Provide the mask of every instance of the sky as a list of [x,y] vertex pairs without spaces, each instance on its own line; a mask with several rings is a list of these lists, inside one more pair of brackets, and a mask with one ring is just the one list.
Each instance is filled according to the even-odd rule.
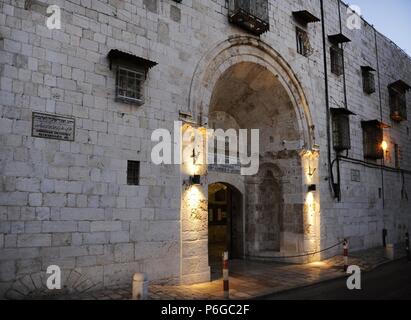
[[347,0],[346,2],[352,5],[358,5],[361,9],[361,15],[380,32],[389,38],[411,56],[411,0]]

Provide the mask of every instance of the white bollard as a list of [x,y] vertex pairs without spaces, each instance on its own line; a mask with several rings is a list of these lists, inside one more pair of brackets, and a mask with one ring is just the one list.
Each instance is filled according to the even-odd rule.
[[146,275],[142,273],[135,273],[133,277],[132,290],[132,300],[146,300],[148,296],[148,281]]
[[387,244],[385,251],[385,255],[387,259],[392,260],[394,260],[394,250],[395,248],[393,244]]

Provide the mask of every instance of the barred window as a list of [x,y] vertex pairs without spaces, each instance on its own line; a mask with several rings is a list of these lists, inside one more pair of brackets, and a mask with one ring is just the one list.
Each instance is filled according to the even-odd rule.
[[140,162],[138,161],[128,161],[127,166],[127,184],[130,185],[139,185],[140,166]]
[[148,71],[153,67],[157,65],[157,63],[137,56],[130,53],[121,51],[117,49],[111,49],[108,54],[108,58],[110,62],[110,70],[114,70],[116,74],[115,100],[140,105],[144,104],[144,85]]
[[333,147],[337,152],[351,149],[350,125],[349,115],[354,115],[354,113],[344,108],[331,108],[332,120],[333,145]]
[[339,76],[343,74],[343,49],[340,48],[335,45],[330,47],[331,67],[331,72]]
[[307,57],[308,56],[311,54],[312,50],[307,32],[297,27],[296,30],[297,51],[300,54]]
[[377,160],[378,159],[383,159],[384,153],[383,155],[383,150],[381,146],[383,141],[383,126],[380,122],[376,121],[368,121],[362,123],[363,132],[364,152],[364,158],[367,159]]
[[368,94],[371,94],[375,92],[376,91],[375,84],[375,80],[374,73],[368,70],[363,68],[362,72],[363,82],[363,91]]
[[141,69],[129,69],[122,66],[118,66],[117,70],[116,85],[116,99],[120,100],[125,102],[138,104],[140,105],[144,103],[144,89],[145,71]]
[[270,22],[269,15],[269,0],[228,0],[228,17],[230,22],[239,26],[240,27],[245,29],[258,36],[268,31],[270,27],[269,22]]
[[333,141],[334,149],[337,151],[347,150],[351,149],[350,132],[350,128],[349,119],[348,115],[333,115]]
[[398,121],[398,122],[402,121],[407,120],[406,98],[406,94],[405,91],[393,87],[389,87],[389,100],[391,112],[391,117],[394,121]]

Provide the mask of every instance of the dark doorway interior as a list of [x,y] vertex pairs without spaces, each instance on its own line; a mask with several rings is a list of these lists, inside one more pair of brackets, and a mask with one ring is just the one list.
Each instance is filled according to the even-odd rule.
[[222,272],[222,253],[228,250],[230,259],[242,259],[244,255],[243,232],[242,196],[236,188],[229,185],[221,183],[216,183],[209,186],[208,192],[209,192],[208,208],[209,214],[208,222],[209,238],[209,262],[211,269],[211,277],[214,279],[220,277]]

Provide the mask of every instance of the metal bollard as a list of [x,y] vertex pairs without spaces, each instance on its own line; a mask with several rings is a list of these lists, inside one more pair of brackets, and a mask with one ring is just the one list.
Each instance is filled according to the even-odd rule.
[[146,300],[148,295],[148,283],[146,275],[142,273],[136,273],[133,275],[132,292],[132,300]]
[[223,285],[224,295],[224,299],[229,299],[229,278],[228,259],[228,252],[224,252],[223,255]]
[[345,273],[348,269],[348,240],[346,239],[344,239],[343,246],[344,265],[344,271]]
[[410,233],[406,232],[405,245],[407,257],[408,262],[409,261],[411,261],[410,245],[410,241],[409,234]]

